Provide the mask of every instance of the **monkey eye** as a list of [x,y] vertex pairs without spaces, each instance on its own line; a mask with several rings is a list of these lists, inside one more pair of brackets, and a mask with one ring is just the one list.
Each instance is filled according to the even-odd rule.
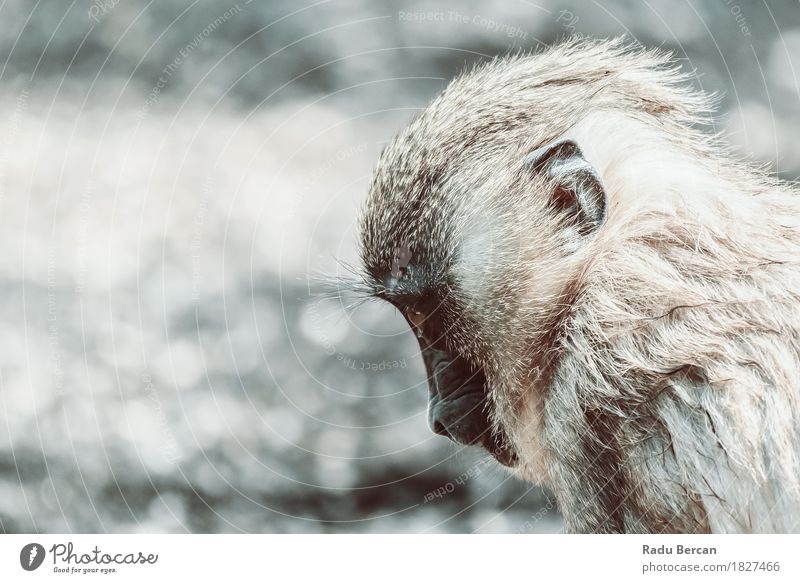
[[412,308],[408,308],[404,311],[406,312],[406,316],[410,323],[417,333],[421,333],[423,323],[425,319],[425,315],[421,312]]

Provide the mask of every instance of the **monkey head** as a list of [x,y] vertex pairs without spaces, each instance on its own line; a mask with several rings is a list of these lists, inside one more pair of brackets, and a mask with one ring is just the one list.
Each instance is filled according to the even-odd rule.
[[429,380],[429,422],[432,430],[461,444],[483,446],[501,463],[536,481],[543,481],[548,452],[536,439],[549,380],[558,362],[560,339],[595,253],[593,248],[612,211],[602,171],[585,156],[585,144],[596,150],[580,124],[599,111],[612,120],[614,111],[632,111],[641,116],[664,108],[657,91],[648,94],[647,76],[636,76],[651,64],[645,59],[630,61],[619,44],[575,43],[538,55],[499,59],[468,72],[452,82],[430,106],[388,144],[380,156],[362,216],[360,245],[365,280],[371,294],[395,305],[417,335]]

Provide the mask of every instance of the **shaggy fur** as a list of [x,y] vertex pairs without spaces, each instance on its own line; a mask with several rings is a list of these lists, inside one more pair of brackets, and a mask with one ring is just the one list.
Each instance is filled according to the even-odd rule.
[[[707,97],[692,91],[665,54],[628,49],[620,42],[573,41],[532,56],[501,58],[460,76],[384,150],[379,162],[362,220],[362,252],[367,286],[380,296],[396,249],[405,244],[414,256],[408,270],[425,269],[430,286],[457,300],[441,311],[449,346],[486,372],[493,422],[521,458],[516,473],[553,490],[571,532],[799,532],[800,528],[800,203],[796,190],[726,152],[717,138],[699,130],[710,112]],[[607,221],[589,239],[578,236],[551,203],[548,185],[521,164],[527,153],[564,136],[578,143],[604,184],[608,205]]]

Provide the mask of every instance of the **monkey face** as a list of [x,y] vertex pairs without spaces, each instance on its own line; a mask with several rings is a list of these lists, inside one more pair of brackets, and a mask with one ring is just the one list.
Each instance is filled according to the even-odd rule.
[[[569,285],[579,267],[580,250],[605,220],[606,206],[605,193],[599,178],[574,141],[563,138],[519,155],[516,172],[499,173],[516,178],[517,191],[506,190],[507,185],[488,178],[472,191],[490,193],[486,197],[474,196],[467,206],[477,206],[479,212],[466,213],[453,202],[462,195],[431,189],[423,199],[398,198],[367,210],[362,235],[362,255],[371,292],[397,306],[417,335],[429,382],[428,418],[431,430],[460,444],[481,446],[506,467],[517,467],[521,443],[530,444],[529,434],[536,426],[524,413],[530,410],[530,394],[546,392],[548,368],[552,366],[559,331],[575,292]],[[496,199],[488,205],[491,195],[502,196],[503,208],[499,216],[491,212],[501,206]],[[373,203],[380,202],[373,189]]]
[[605,219],[606,205],[602,183],[573,140],[561,139],[519,155],[517,170],[504,175],[517,177],[515,195],[490,177],[482,184],[483,192],[503,193],[505,206],[499,217],[491,212],[500,205],[495,203],[477,207],[483,212],[466,213],[453,202],[459,195],[431,190],[423,200],[410,197],[368,209],[362,231],[362,255],[372,293],[398,307],[417,336],[428,377],[429,391],[428,421],[432,431],[460,444],[481,446],[506,467],[518,467],[521,443],[530,444],[529,432],[535,427],[522,412],[530,410],[530,393],[547,391],[545,377],[558,335],[558,330],[571,302],[568,289],[575,258],[584,241],[589,240]]
[[517,463],[517,457],[505,438],[493,427],[490,419],[487,380],[482,367],[472,364],[462,356],[448,351],[442,335],[442,327],[435,314],[426,314],[414,308],[405,308],[403,313],[418,338],[428,378],[429,391],[428,422],[433,432],[446,437],[459,444],[481,446],[503,465],[511,467]]

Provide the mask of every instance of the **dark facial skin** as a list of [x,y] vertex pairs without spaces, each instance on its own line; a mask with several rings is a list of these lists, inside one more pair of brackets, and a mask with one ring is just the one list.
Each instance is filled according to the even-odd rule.
[[488,400],[485,374],[480,367],[474,367],[459,355],[453,355],[444,348],[436,324],[435,315],[427,316],[412,309],[404,309],[404,313],[411,327],[417,334],[428,377],[429,393],[428,422],[434,433],[447,437],[458,444],[481,446],[503,465],[511,467],[516,464],[517,457],[492,430],[488,414]]

